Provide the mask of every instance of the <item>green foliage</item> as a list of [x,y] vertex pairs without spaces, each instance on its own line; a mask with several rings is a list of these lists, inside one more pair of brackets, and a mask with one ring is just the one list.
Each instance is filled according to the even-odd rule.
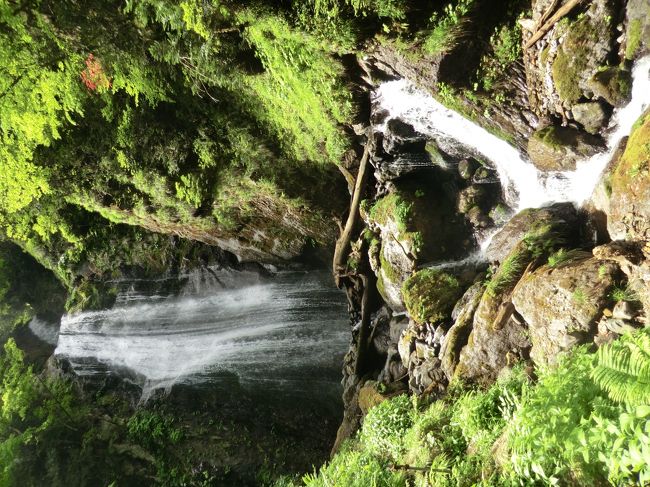
[[499,295],[516,282],[520,277],[527,263],[527,257],[526,253],[515,249],[509,256],[505,258],[494,275],[490,279],[486,286],[486,291],[490,296],[495,297]]
[[457,45],[467,29],[467,15],[474,6],[476,0],[458,0],[450,2],[446,5],[441,12],[435,12],[429,22],[432,27],[425,37],[422,49],[428,54],[442,54],[450,51]]
[[405,17],[406,3],[402,0],[307,0],[316,15],[332,18],[340,16],[347,7],[351,7],[355,16],[362,16],[375,15],[380,18],[385,18],[395,20],[401,20]]
[[[367,476],[363,481],[380,480],[366,485],[389,486],[395,485],[434,486],[498,486],[509,485],[506,478],[501,476],[496,470],[490,450],[494,439],[498,437],[517,406],[522,387],[527,380],[519,368],[506,376],[487,391],[460,389],[458,396],[452,394],[445,400],[438,400],[431,404],[411,405],[411,401],[405,396],[399,396],[383,402],[368,413],[362,431],[354,442],[348,443],[318,475],[312,475],[305,479],[307,485],[321,486],[330,485],[364,485],[354,481],[354,474]],[[391,464],[415,467],[400,476],[389,468]]]
[[[36,25],[28,25],[27,17],[4,0],[0,5],[0,23],[4,28],[0,36],[0,63],[3,67],[0,73],[0,159],[3,165],[0,174],[0,196],[3,202],[3,212],[11,213],[20,210],[51,190],[46,169],[33,164],[34,153],[39,147],[48,146],[61,137],[61,132],[64,126],[73,122],[73,117],[80,114],[82,91],[77,79],[77,68],[81,58],[73,55],[66,56],[61,51],[64,47],[56,38],[56,34],[48,24],[46,18],[38,12],[34,12],[33,21]],[[41,59],[47,55],[47,64]]]
[[650,332],[647,328],[631,335],[625,335],[610,345],[599,349],[597,356],[597,364],[591,374],[595,382],[606,391],[611,399],[615,401],[633,405],[650,405]]
[[447,319],[452,308],[461,295],[463,290],[457,278],[444,272],[433,269],[423,269],[410,276],[404,283],[401,290],[405,305],[410,316],[419,323],[429,322],[433,323]]
[[[406,473],[401,485],[434,486],[585,485],[645,485],[650,479],[650,433],[648,419],[650,415],[650,332],[644,330],[601,348],[597,355],[581,347],[561,357],[555,366],[537,369],[538,381],[532,384],[520,367],[504,375],[488,390],[469,390],[461,384],[450,384],[447,397],[428,406],[411,408],[406,399],[399,399],[399,407],[390,405],[396,398],[382,403],[384,410],[372,418],[372,430],[361,434],[341,452],[318,474],[305,479],[309,485],[349,485],[335,482],[340,478],[355,486],[353,473],[360,472],[378,479],[391,473],[387,455],[394,464],[415,467]],[[381,418],[387,423],[383,429],[376,421]],[[385,479],[375,485],[394,485]]]
[[148,448],[153,449],[158,449],[178,443],[182,438],[182,431],[174,426],[174,418],[170,416],[154,410],[142,409],[136,412],[128,421],[126,425],[129,437],[134,441],[139,443]]
[[404,449],[403,436],[412,425],[413,406],[408,395],[402,394],[389,401],[383,401],[378,405],[372,408],[364,419],[363,425],[358,439],[364,443],[365,448],[371,453],[377,456],[384,456],[395,460]]
[[606,479],[614,485],[643,485],[650,477],[650,468],[647,460],[650,444],[647,418],[650,410],[646,405],[648,401],[648,371],[650,343],[647,330],[623,337],[620,341],[601,348],[596,356],[578,348],[570,355],[561,359],[557,367],[542,371],[538,385],[527,391],[509,429],[509,443],[512,451],[511,468],[518,477],[547,485],[561,484],[569,479],[580,485],[597,485]]
[[390,470],[386,462],[366,452],[355,449],[353,444],[348,444],[343,447],[331,461],[320,469],[317,473],[304,475],[303,482],[308,487],[328,487],[332,486],[361,487],[403,487],[405,483],[404,475]]
[[576,249],[568,250],[561,248],[560,249],[548,256],[548,266],[552,268],[561,267],[566,264],[580,258],[583,258],[590,254],[581,251]]
[[637,293],[629,286],[616,285],[612,289],[609,295],[611,299],[617,302],[624,301],[638,301],[639,297]]
[[571,297],[575,304],[580,305],[580,306],[585,304],[586,303],[587,295],[584,289],[580,287],[578,287],[572,292]]
[[390,193],[377,201],[372,207],[370,211],[370,218],[380,224],[386,224],[390,219],[394,219],[396,223],[398,231],[402,232],[406,232],[411,221],[411,212],[414,205],[407,201],[400,193],[395,191]]
[[599,400],[601,390],[590,381],[577,378],[587,378],[593,366],[594,356],[579,350],[569,358],[564,358],[556,369],[543,372],[538,384],[524,395],[522,406],[515,414],[509,430],[509,444],[512,451],[512,467],[515,473],[522,478],[539,481],[549,484],[557,483],[559,479],[567,476],[575,462],[576,453],[574,447],[578,427],[581,423],[582,418],[588,418],[594,407],[604,406]]
[[[244,38],[255,50],[265,69],[264,75],[246,78],[259,102],[258,107],[253,108],[264,124],[276,133],[283,147],[298,160],[309,160],[321,162],[338,162],[346,146],[336,122],[343,123],[349,115],[349,104],[337,80],[341,70],[317,41],[302,33],[292,30],[287,22],[278,17],[251,12],[240,15],[241,19],[250,23],[244,32]],[[285,111],[287,106],[293,107],[290,112]]]

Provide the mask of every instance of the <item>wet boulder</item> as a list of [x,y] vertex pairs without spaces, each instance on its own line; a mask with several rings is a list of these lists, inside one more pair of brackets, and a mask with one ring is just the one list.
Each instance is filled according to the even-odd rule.
[[[528,267],[536,258],[523,239],[509,253],[487,283],[472,318],[471,332],[466,345],[461,351],[453,374],[467,380],[483,383],[488,383],[496,379],[501,369],[528,357],[530,344],[526,325],[516,312],[509,298],[520,278],[528,272]],[[466,323],[462,325],[465,330],[470,326]],[[448,359],[446,363],[454,362]]]
[[579,123],[580,123],[587,132],[593,135],[598,135],[600,132],[606,125],[609,119],[609,110],[600,102],[587,102],[585,103],[580,103],[573,106],[572,111],[573,118]]
[[585,14],[572,21],[558,23],[553,33],[560,43],[551,66],[551,75],[554,87],[562,103],[569,108],[591,92],[587,82],[601,66],[606,65],[611,52],[615,34],[613,22],[617,15],[616,9],[613,3],[606,0],[594,0],[589,6]]
[[426,144],[426,137],[415,130],[412,125],[398,118],[391,118],[386,125],[386,129],[383,136],[383,150],[388,154],[400,152],[424,152]]
[[650,244],[640,241],[615,241],[602,245],[598,246],[593,249],[593,255],[598,260],[615,262],[625,274],[627,281],[625,288],[627,294],[632,296],[641,304],[645,317],[650,316]]
[[479,163],[473,159],[469,158],[469,159],[465,158],[458,162],[458,172],[461,178],[467,180],[471,180],[475,172],[479,167]]
[[541,230],[547,231],[549,238],[554,240],[549,243],[566,245],[571,243],[577,239],[578,214],[574,206],[570,203],[557,203],[548,207],[523,210],[509,220],[507,224],[493,237],[486,251],[486,257],[491,261],[502,262],[505,258],[519,242]]
[[528,155],[535,166],[542,171],[559,171],[574,170],[578,161],[588,158],[605,149],[603,140],[588,133],[572,127],[548,126],[536,131],[528,141]]
[[488,195],[488,191],[484,185],[471,185],[458,192],[458,212],[466,214],[474,207],[483,208],[485,205]]
[[614,284],[620,280],[621,274],[619,267],[613,262],[606,262],[591,258],[571,260],[555,266],[545,265],[523,278],[512,295],[512,302],[516,310],[523,318],[529,326],[531,345],[531,358],[538,364],[554,362],[558,354],[576,345],[592,342],[597,331],[596,324],[611,299],[609,294]]
[[484,284],[481,282],[477,282],[468,289],[463,296],[457,303],[452,312],[452,318],[455,322],[446,334],[444,339],[441,344],[441,348],[439,356],[441,361],[441,368],[450,381],[454,374],[462,348],[466,345],[471,332],[474,315],[479,303],[484,290]]

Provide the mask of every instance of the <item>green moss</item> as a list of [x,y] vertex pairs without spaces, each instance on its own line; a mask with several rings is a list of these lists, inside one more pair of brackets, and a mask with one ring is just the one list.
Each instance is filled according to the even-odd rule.
[[394,218],[399,232],[407,232],[407,227],[411,220],[411,215],[412,203],[405,200],[400,192],[393,192],[377,201],[370,211],[370,218],[381,225],[385,225],[389,220]]
[[622,192],[629,191],[630,187],[635,183],[646,179],[650,174],[650,118],[649,113],[645,113],[635,124],[635,126],[629,138],[624,152],[613,174],[611,182],[612,192]]
[[553,64],[552,69],[553,80],[559,96],[563,100],[572,103],[578,101],[582,95],[582,91],[576,82],[577,70],[573,69],[573,58],[567,55],[563,51],[559,51]]
[[577,102],[582,96],[582,91],[578,83],[578,79],[588,68],[592,53],[587,48],[598,41],[599,32],[605,31],[606,26],[594,26],[588,17],[584,16],[567,26],[567,34],[552,66],[552,77],[559,96],[564,101],[570,104]]
[[398,283],[401,279],[401,275],[397,269],[384,257],[384,252],[380,252],[380,260],[381,270],[385,278],[394,283]]
[[542,142],[546,145],[553,148],[562,148],[565,144],[560,136],[558,132],[558,127],[551,125],[535,131],[532,137]]
[[417,272],[406,280],[402,287],[402,295],[409,315],[416,321],[420,323],[441,321],[446,319],[454,305],[462,293],[462,288],[457,278],[447,273],[433,269],[425,269]]
[[641,36],[643,28],[643,24],[640,18],[631,21],[629,27],[628,26],[627,39],[625,53],[625,57],[630,60],[633,59],[635,54],[639,47],[641,43]]

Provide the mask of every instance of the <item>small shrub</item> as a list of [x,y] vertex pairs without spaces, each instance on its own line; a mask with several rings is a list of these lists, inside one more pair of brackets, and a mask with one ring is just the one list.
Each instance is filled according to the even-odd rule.
[[403,437],[406,432],[413,424],[413,407],[410,399],[407,395],[402,394],[388,401],[384,401],[370,410],[365,418],[359,437],[364,444],[368,451],[380,456],[387,456],[394,459],[404,450]]
[[486,291],[490,296],[495,297],[505,290],[509,286],[513,284],[520,276],[526,264],[525,253],[521,252],[513,252],[501,264],[486,286]]
[[609,295],[611,299],[617,302],[624,301],[638,301],[639,299],[638,295],[630,286],[626,286],[616,285],[612,290]]
[[[548,266],[553,268],[560,267],[570,262],[583,258],[589,257],[592,254],[577,249],[567,250],[562,248],[548,256]],[[604,267],[605,274],[608,268]],[[600,268],[599,270],[599,277],[604,277],[600,275]]]
[[441,12],[434,13],[430,20],[430,24],[433,26],[425,38],[422,48],[427,54],[438,54],[448,52],[453,49],[464,35],[467,29],[468,20],[466,16],[471,10],[475,4],[475,0],[459,0],[455,3],[451,2],[446,5]]

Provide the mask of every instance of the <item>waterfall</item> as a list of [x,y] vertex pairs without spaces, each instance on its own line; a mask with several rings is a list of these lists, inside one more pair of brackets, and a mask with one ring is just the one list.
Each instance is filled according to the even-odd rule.
[[138,281],[124,281],[115,305],[111,309],[67,315],[62,319],[56,355],[68,360],[76,374],[87,377],[100,376],[116,370],[142,387],[145,396],[154,389],[167,388],[176,383],[197,384],[236,378],[242,385],[264,383],[266,387],[303,387],[306,383],[336,385],[340,379],[340,362],[347,347],[349,336],[344,298],[330,282],[331,276],[323,272],[283,272],[272,278],[262,279],[254,273],[239,273],[228,270],[203,270],[189,275],[180,291],[168,295],[149,289],[143,293],[143,283]]
[[571,201],[580,205],[589,198],[621,139],[629,134],[635,121],[650,104],[650,55],[638,61],[633,70],[632,100],[626,106],[616,111],[607,130],[607,150],[583,161],[579,161],[575,171],[552,172],[542,173],[515,148],[459,114],[445,107],[431,96],[413,85],[410,81],[403,79],[383,83],[375,92],[374,100],[378,108],[387,110],[389,114],[384,123],[374,128],[381,132],[385,132],[388,119],[398,118],[412,125],[415,130],[428,137],[451,140],[460,145],[471,155],[488,159],[496,169],[509,204],[518,211],[526,208],[537,207],[554,202]]

